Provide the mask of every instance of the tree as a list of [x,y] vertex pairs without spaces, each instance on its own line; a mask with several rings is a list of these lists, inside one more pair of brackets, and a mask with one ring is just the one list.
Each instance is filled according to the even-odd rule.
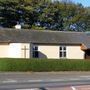
[[90,31],[90,7],[87,7],[86,10],[87,13],[86,18],[86,30],[89,31]]
[[28,28],[41,29],[58,30],[60,31],[67,30],[82,31],[89,30],[89,24],[90,16],[89,9],[84,8],[81,4],[75,4],[69,0],[64,0],[63,2],[57,1],[52,2],[52,0],[0,0],[0,25],[4,27],[8,27],[11,28],[16,25],[17,21],[18,22],[22,25],[22,28]]

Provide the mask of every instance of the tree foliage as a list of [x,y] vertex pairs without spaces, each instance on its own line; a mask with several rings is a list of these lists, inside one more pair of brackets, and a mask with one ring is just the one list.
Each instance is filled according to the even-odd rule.
[[90,8],[84,8],[81,4],[77,4],[77,5],[71,2],[66,2],[65,0],[62,2],[56,1],[52,2],[52,0],[0,0],[0,26],[4,27],[13,28],[16,24],[18,21],[22,26],[22,28],[29,28],[40,29],[57,30],[61,31],[66,30],[71,30],[80,31],[89,30],[90,13]]

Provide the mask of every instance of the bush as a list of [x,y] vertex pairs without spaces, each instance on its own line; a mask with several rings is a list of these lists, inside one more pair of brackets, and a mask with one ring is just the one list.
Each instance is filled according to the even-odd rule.
[[0,59],[0,71],[32,71],[37,72],[52,71],[90,71],[90,61],[88,60],[67,60],[69,59],[65,60],[58,60],[52,59],[54,60],[48,59],[12,59],[6,58],[8,59]]

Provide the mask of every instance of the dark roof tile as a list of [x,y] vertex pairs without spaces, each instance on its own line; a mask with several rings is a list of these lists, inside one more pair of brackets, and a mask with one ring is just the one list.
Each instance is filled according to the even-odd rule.
[[11,29],[7,29],[5,30],[0,30],[0,42],[5,42],[5,41],[7,42],[18,43],[22,42],[20,43],[30,43],[28,42],[37,43],[44,43],[48,44],[46,43],[61,44],[85,44],[89,49],[90,47],[90,36],[86,36],[88,35],[84,32],[71,32],[67,31],[69,32],[59,31],[49,31],[45,30],[41,31],[37,30],[19,30]]

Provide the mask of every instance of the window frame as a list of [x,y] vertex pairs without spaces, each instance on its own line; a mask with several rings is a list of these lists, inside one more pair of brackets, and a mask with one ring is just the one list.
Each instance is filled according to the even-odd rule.
[[37,45],[33,45],[32,48],[32,57],[35,58],[39,58],[38,46]]
[[59,49],[59,58],[62,58],[63,59],[67,57],[67,50],[66,46],[60,46]]

